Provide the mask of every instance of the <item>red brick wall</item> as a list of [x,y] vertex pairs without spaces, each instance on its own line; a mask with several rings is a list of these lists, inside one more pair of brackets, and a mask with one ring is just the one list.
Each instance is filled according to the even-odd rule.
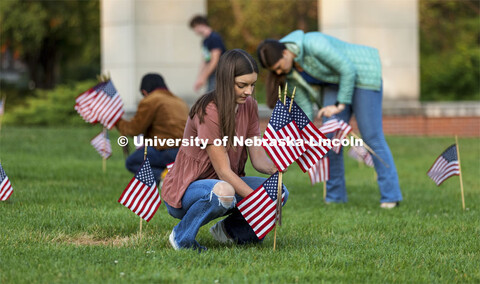
[[[450,136],[457,135],[461,137],[480,137],[480,117],[436,117],[414,116],[383,116],[383,123],[384,133],[387,135],[401,135],[424,136]],[[264,131],[268,122],[268,118],[262,118],[260,125],[261,131]],[[351,124],[355,132],[359,133],[355,119],[353,117]],[[315,120],[315,125],[320,126],[322,122]]]

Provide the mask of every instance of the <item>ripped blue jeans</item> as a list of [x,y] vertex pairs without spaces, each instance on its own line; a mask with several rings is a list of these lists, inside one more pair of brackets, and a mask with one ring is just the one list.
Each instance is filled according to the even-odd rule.
[[[222,202],[213,191],[214,186],[222,180],[214,179],[206,179],[192,182],[187,189],[182,199],[182,208],[176,208],[172,207],[165,202],[169,214],[173,217],[181,220],[174,228],[176,243],[182,248],[199,247],[198,243],[195,239],[200,227],[217,218],[228,215],[224,222],[224,227],[229,236],[235,240],[237,244],[242,244],[260,242],[253,230],[234,205],[242,199],[239,195],[235,195],[232,201],[232,197],[223,198]],[[241,177],[242,180],[253,189],[257,188],[267,179],[260,177]],[[285,193],[284,205],[288,198],[288,192],[284,185],[283,189]]]

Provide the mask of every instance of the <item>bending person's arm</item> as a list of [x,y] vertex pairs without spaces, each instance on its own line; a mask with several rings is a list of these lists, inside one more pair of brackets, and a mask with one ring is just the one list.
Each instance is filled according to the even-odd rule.
[[244,197],[248,196],[253,190],[236,174],[231,170],[229,158],[225,148],[226,147],[220,146],[209,145],[206,149],[207,153],[214,168],[220,180],[227,182],[232,185],[237,195]]
[[148,128],[151,125],[154,118],[156,109],[149,103],[144,99],[140,103],[138,107],[137,111],[134,117],[129,121],[123,119],[123,118],[118,121],[116,125],[119,131],[122,135],[133,136],[138,135],[142,133],[145,133]]
[[[265,174],[271,175],[278,171],[276,167],[269,157],[267,155],[263,147],[259,146],[249,146],[248,149],[249,154],[252,165],[258,172]],[[262,138],[258,137],[256,138],[260,139]]]
[[217,48],[212,50],[211,51],[211,58],[209,62],[207,63],[203,63],[202,67],[194,86],[195,91],[197,91],[204,85],[205,85],[209,77],[215,70],[218,64],[221,54],[221,50]]

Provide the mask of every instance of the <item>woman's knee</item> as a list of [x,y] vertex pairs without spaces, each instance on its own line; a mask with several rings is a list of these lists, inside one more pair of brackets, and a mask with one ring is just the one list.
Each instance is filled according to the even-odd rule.
[[212,192],[216,195],[220,203],[224,208],[228,209],[232,208],[235,203],[235,191],[233,187],[233,186],[226,182],[221,181],[223,182],[218,182],[213,188]]

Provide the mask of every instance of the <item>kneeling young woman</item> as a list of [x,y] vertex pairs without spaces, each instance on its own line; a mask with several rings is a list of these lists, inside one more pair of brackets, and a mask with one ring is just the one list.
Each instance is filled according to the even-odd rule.
[[[175,249],[185,248],[204,249],[195,239],[200,227],[217,218],[228,215],[228,217],[216,223],[209,231],[218,242],[233,242],[240,244],[260,242],[252,229],[234,205],[262,184],[267,179],[259,177],[246,177],[244,169],[249,154],[253,166],[258,172],[270,175],[278,171],[261,146],[252,146],[234,145],[234,136],[244,140],[260,136],[257,103],[252,97],[258,74],[258,67],[252,56],[239,48],[226,52],[220,59],[216,73],[216,89],[200,97],[190,110],[183,138],[190,140],[198,137],[197,141],[206,141],[206,148],[195,145],[181,146],[172,169],[165,178],[161,194],[170,215],[181,220],[173,229],[168,240]],[[289,194],[284,187],[286,201]]]

